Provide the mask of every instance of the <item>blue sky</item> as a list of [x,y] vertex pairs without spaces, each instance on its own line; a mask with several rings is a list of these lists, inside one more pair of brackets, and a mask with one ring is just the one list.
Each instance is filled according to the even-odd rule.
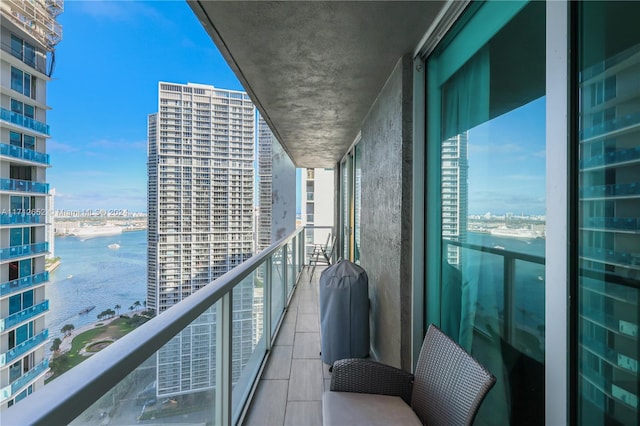
[[546,206],[545,157],[546,139],[545,130],[546,98],[542,97],[469,130],[468,137],[468,191],[469,197],[468,208],[469,214],[483,214],[489,212],[496,214],[512,213],[517,214],[544,215]]
[[134,211],[146,211],[146,145],[146,115],[157,111],[157,81],[204,83],[227,89],[244,90],[185,1],[65,1],[65,12],[58,17],[63,27],[63,38],[56,50],[55,69],[47,89],[47,102],[53,109],[46,114],[52,135],[47,147],[52,166],[47,173],[48,182],[57,192],[55,208],[68,210],[107,209],[128,209]]

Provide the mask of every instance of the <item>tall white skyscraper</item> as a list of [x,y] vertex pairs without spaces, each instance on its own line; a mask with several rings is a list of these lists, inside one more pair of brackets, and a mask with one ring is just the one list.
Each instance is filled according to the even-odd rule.
[[[246,93],[199,84],[183,84],[160,82],[158,88],[158,112],[148,117],[148,266],[147,307],[159,314],[252,256],[254,224],[253,219],[255,107]],[[215,384],[215,310],[210,310],[158,353],[158,395],[172,395],[212,388]],[[233,376],[236,380],[253,349],[253,281],[247,280],[234,291],[233,305],[234,313],[233,331],[234,335],[233,363],[238,367]]]
[[[465,242],[468,230],[468,165],[467,148],[468,144],[467,131],[447,139],[442,144],[442,169],[441,173],[442,179],[442,235],[444,239],[461,242]],[[452,245],[447,245],[446,259],[452,266],[460,266],[460,247]]]
[[48,364],[45,354],[48,338],[48,330],[45,325],[45,315],[49,309],[49,302],[46,298],[45,289],[49,276],[45,269],[45,257],[49,251],[46,240],[49,186],[46,182],[46,170],[50,163],[46,150],[46,142],[50,135],[50,129],[46,122],[46,90],[53,66],[53,55],[56,44],[61,40],[62,30],[56,19],[63,10],[63,0],[49,0],[16,1],[4,0],[0,4],[1,33],[0,72],[1,77],[0,106],[0,232],[0,411],[15,404],[43,386]]

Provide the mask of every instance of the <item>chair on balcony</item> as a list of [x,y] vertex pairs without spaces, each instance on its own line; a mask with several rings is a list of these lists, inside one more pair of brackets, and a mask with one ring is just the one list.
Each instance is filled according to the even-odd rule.
[[334,251],[336,238],[335,235],[328,234],[327,239],[324,245],[320,244],[316,244],[313,251],[310,256],[309,265],[312,269],[311,268],[310,281],[311,281],[315,271],[316,265],[331,265],[331,261]]
[[323,425],[386,425],[391,424],[414,425],[471,425],[483,400],[496,381],[495,377],[464,350],[435,326],[431,324],[425,337],[414,374],[366,359],[349,359],[339,360],[334,363],[329,392],[323,393]]

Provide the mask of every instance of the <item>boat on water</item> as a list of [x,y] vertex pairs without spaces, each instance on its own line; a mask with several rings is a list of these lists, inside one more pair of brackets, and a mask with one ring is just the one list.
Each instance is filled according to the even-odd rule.
[[71,274],[66,277],[68,279],[72,279],[73,278],[73,274],[72,276]]
[[70,233],[71,236],[75,236],[81,240],[86,240],[92,238],[108,236],[120,235],[123,231],[122,227],[113,225],[104,225],[96,226],[90,225],[88,226],[84,226],[77,228],[72,229]]
[[93,305],[85,308],[78,313],[81,315],[86,314],[92,310],[97,306]]
[[120,247],[121,246],[117,243],[112,243],[114,244],[109,244],[108,247],[110,249],[119,249]]
[[539,232],[529,229],[517,228],[509,228],[502,226],[501,227],[490,229],[490,234],[493,236],[503,237],[518,238],[530,238],[534,239],[542,236]]

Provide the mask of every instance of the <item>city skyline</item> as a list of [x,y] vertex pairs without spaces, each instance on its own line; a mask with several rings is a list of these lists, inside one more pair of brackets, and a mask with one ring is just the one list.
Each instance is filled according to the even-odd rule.
[[194,15],[186,2],[108,1],[104,2],[76,1],[66,3],[60,21],[65,30],[65,38],[57,47],[53,80],[49,83],[47,103],[53,107],[47,116],[53,132],[47,146],[52,166],[47,173],[51,187],[56,189],[56,209],[77,211],[115,208],[141,212],[146,211],[147,181],[146,118],[157,109],[157,81],[174,81],[210,84],[232,90],[244,90]]

